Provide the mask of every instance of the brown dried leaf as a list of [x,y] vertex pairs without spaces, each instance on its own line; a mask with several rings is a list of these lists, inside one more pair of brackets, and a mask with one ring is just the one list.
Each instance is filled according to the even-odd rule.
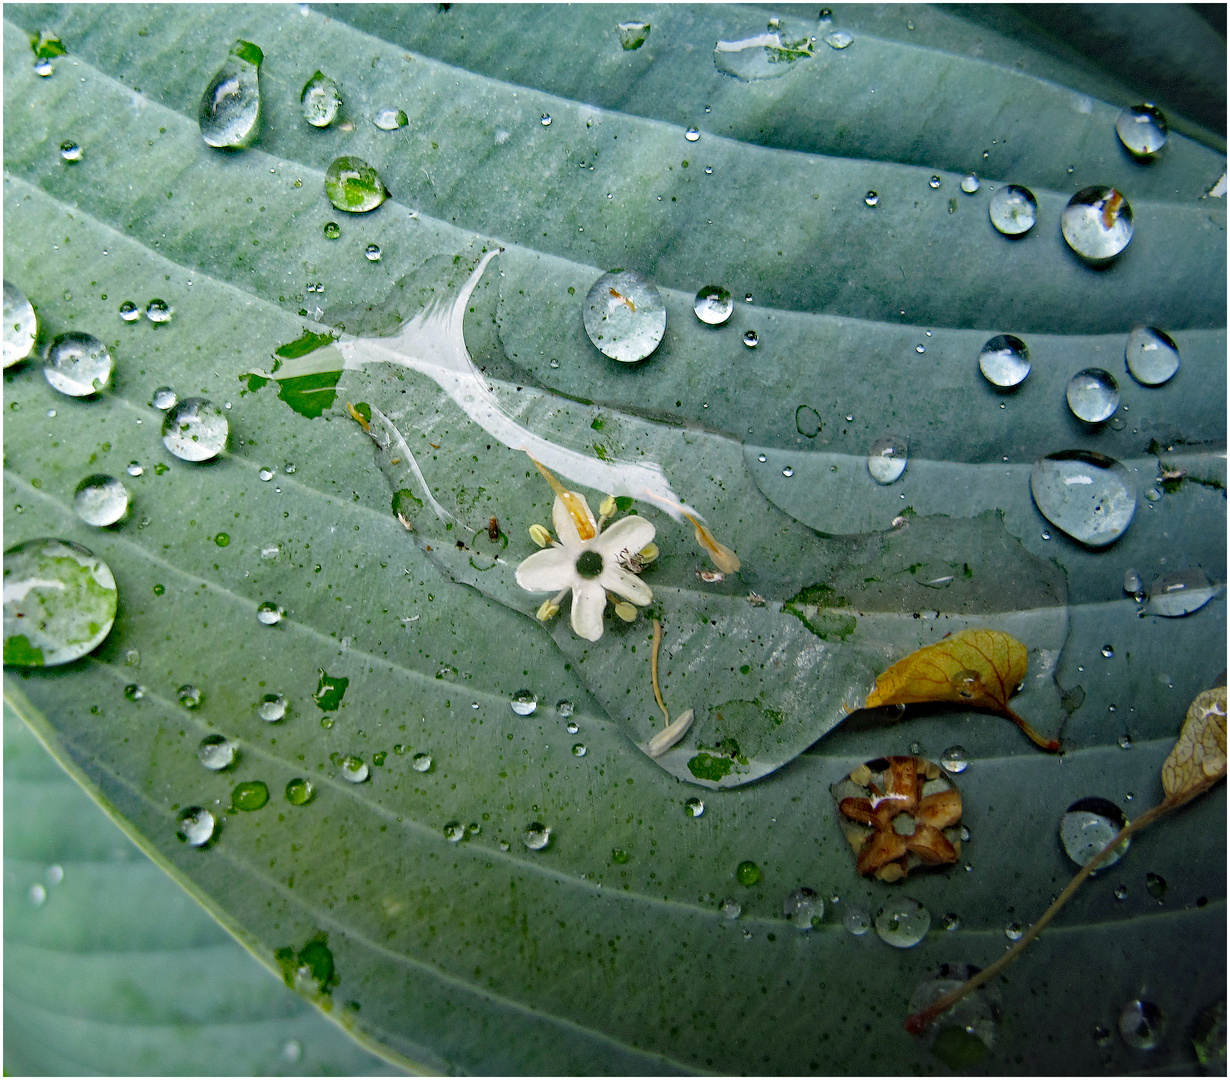
[[1200,693],[1189,708],[1177,742],[1162,766],[1162,785],[1169,801],[1179,800],[1225,775],[1227,771],[1227,690],[1224,686]]

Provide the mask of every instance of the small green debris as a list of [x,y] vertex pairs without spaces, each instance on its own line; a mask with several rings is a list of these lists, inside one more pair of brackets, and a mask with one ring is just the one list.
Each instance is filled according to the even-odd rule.
[[621,865],[627,864],[630,859],[630,855],[626,850],[619,848],[613,848],[611,854],[612,862]]
[[621,46],[624,51],[633,51],[641,47],[651,32],[651,24],[633,21],[618,24],[618,30]]
[[220,532],[215,535],[214,540],[215,543],[218,547],[223,548],[229,546],[230,538],[228,534],[224,532]]
[[733,761],[726,757],[716,757],[706,752],[701,752],[688,761],[689,771],[698,779],[714,782],[719,782],[730,773],[734,765]]
[[319,668],[319,684],[313,696],[313,700],[322,711],[332,711],[338,709],[348,686],[349,678],[329,676],[324,669]]
[[328,997],[340,981],[335,969],[334,957],[327,943],[328,938],[325,932],[319,930],[298,952],[290,946],[277,949],[273,955],[282,972],[284,982],[288,987],[301,991],[314,990],[317,995]]
[[30,667],[39,667],[44,666],[44,654],[41,648],[33,647],[25,635],[18,635],[11,637],[6,637],[4,641],[4,654],[3,661],[5,665],[16,665]]
[[60,39],[44,31],[40,31],[39,35],[30,35],[31,46],[36,59],[48,59],[67,54],[67,50]]
[[333,371],[278,379],[279,390],[278,398],[287,404],[293,411],[306,418],[311,419],[319,417],[334,404],[336,396],[336,387],[341,375],[341,371]]
[[316,333],[305,327],[303,335],[293,341],[280,346],[273,352],[275,356],[285,359],[292,359],[304,356],[337,340],[337,335],[329,332],[323,333]]
[[263,52],[260,47],[251,42],[239,38],[231,47],[230,54],[243,61],[258,67],[263,63]]

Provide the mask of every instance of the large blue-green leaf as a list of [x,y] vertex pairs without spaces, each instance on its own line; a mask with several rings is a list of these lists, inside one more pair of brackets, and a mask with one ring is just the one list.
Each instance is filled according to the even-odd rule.
[[[94,655],[55,671],[6,672],[6,697],[88,790],[258,958],[392,1060],[438,1070],[535,1072],[897,1072],[946,1068],[899,1027],[913,988],[943,961],[985,963],[1001,950],[1004,924],[1038,914],[1070,869],[1055,839],[1059,815],[1078,796],[1147,805],[1187,704],[1225,663],[1224,599],[1181,619],[1141,618],[1122,580],[1194,566],[1225,579],[1225,219],[1219,137],[1176,113],[1162,158],[1142,166],[1119,147],[1113,120],[1137,92],[1012,18],[917,8],[841,8],[821,27],[813,9],[729,7],[202,8],[13,5],[5,21],[5,274],[39,309],[43,342],[70,328],[100,335],[117,358],[113,387],[93,401],[59,398],[30,363],[6,372],[6,544],[49,534],[83,542],[112,566],[121,594],[115,629]],[[1127,860],[1095,882],[1002,984],[1003,1016],[988,1068],[1020,1072],[1188,1067],[1190,1023],[1224,986],[1224,964],[1173,965],[1183,949],[1224,956],[1224,855],[1222,791],[1135,841]],[[482,423],[440,370],[440,356],[463,366],[504,417],[591,472],[561,475],[598,503],[605,460],[650,462],[743,560],[741,572],[707,583],[691,525],[644,498],[663,556],[644,573],[664,625],[662,688],[672,712],[697,707],[698,725],[660,767],[639,750],[655,722],[645,617],[590,644],[532,619],[538,601],[511,580],[552,497],[516,441]],[[827,789],[857,762],[918,743],[931,756],[959,741],[974,762],[959,778],[971,835],[959,866],[907,881],[937,927],[908,953],[841,929],[846,910],[878,908],[903,888],[858,878]],[[1031,646],[1031,678],[1019,710],[1064,737],[1065,757],[1043,757],[1004,719],[931,708],[897,726],[863,713],[836,725],[892,658],[970,623],[1005,628]],[[1028,495],[1032,462],[1074,447],[1123,460],[1140,502],[1128,533],[1106,550],[1084,549],[1043,520]],[[636,267],[660,287],[669,317],[665,341],[642,365],[607,362],[584,336],[580,301],[601,271]],[[236,39],[260,45],[263,130],[248,151],[209,150],[195,121],[201,94]],[[1057,220],[1072,192],[1098,182],[1124,191],[1136,217],[1133,243],[1111,267],[1095,271],[1067,250]],[[212,465],[188,465],[163,450],[152,390],[162,384],[227,405],[231,449]],[[714,45],[761,35],[777,16],[780,33],[818,38],[780,77],[743,82],[716,70]],[[340,214],[324,198],[324,169],[343,153],[375,164],[393,197],[368,215]],[[1128,330],[1159,325],[1178,342],[1184,366],[1163,388],[1140,387],[1122,369]],[[100,469],[125,479],[134,514],[119,528],[92,531],[71,512],[76,482]],[[1118,420],[1089,429],[1067,411],[1065,383],[1088,365],[1112,369],[1123,393]],[[976,370],[979,347],[1005,331],[1027,339],[1034,371],[1014,395],[993,393]],[[1169,1017],[1166,1038],[1151,1055],[1092,1036],[1142,993]],[[1005,182],[1027,184],[1038,198],[1039,225],[1013,243],[990,227],[987,197]],[[318,69],[341,85],[344,123],[317,130],[303,122],[299,91]],[[751,297],[719,331],[695,322],[690,297],[711,281]],[[910,439],[904,478],[881,488],[866,473],[867,448],[888,432]],[[1225,44],[1185,8],[1174,23],[1200,61],[1177,89],[1203,80]],[[785,894],[804,884],[830,899],[822,925],[802,934],[781,916]],[[218,814],[219,835],[201,851],[176,841],[176,816],[189,804]],[[240,743],[236,768],[209,774],[195,757],[200,738],[218,731]],[[50,78],[35,75],[29,37],[45,30],[67,45]],[[120,321],[118,304],[159,297],[175,309],[169,324]],[[365,403],[392,424],[376,450],[345,404]],[[273,794],[262,810],[233,809],[232,788],[259,779]],[[272,692],[289,699],[287,718],[267,725],[255,709]],[[650,23],[644,45],[622,49],[619,22]],[[383,108],[404,109],[409,124],[386,132],[371,121]],[[317,788],[302,807],[282,795],[300,776]],[[342,778],[346,754],[370,766],[366,784]],[[553,830],[545,850],[522,843],[532,822]],[[522,688],[540,701],[529,717],[508,707]],[[1170,883],[1161,903],[1144,888],[1146,871]],[[764,871],[751,887],[734,879],[747,858]],[[267,601],[288,611],[273,627],[255,618]],[[491,515],[509,542],[483,549]],[[720,743],[732,768],[712,792]],[[718,914],[728,895],[743,906],[738,923]]]

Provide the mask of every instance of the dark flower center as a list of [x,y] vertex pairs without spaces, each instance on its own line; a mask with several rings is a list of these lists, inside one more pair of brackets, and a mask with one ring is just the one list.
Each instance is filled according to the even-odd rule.
[[598,551],[587,550],[578,557],[576,567],[578,574],[584,578],[591,579],[598,577],[603,569],[603,557]]

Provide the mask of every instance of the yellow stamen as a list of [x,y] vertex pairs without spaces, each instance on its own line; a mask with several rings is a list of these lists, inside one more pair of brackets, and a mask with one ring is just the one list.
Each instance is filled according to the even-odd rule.
[[706,550],[715,566],[725,573],[734,573],[739,571],[741,563],[734,551],[717,541],[708,528],[692,515],[685,511],[684,516],[693,524],[697,541],[700,546]]
[[543,602],[537,612],[537,618],[541,621],[545,622],[557,615],[560,609],[558,604],[549,599]]
[[585,510],[584,504],[578,495],[566,489],[547,468],[531,456],[531,460],[555,493],[561,499],[573,520],[580,539],[586,541],[594,538],[597,534],[596,530]]
[[646,565],[656,560],[659,556],[659,549],[657,545],[652,542],[641,550],[639,554],[642,565]]
[[656,702],[663,713],[668,727],[670,723],[670,715],[664,704],[659,686],[658,675],[658,658],[662,635],[662,628],[659,619],[653,619],[653,641],[651,657],[651,679]]
[[637,614],[637,608],[631,603],[624,601],[618,601],[613,605],[613,609],[616,615],[622,620],[629,623],[635,621]]
[[549,530],[540,524],[535,523],[529,526],[529,534],[534,543],[541,548],[544,548],[551,543],[551,536]]
[[616,513],[617,505],[614,497],[608,494],[604,499],[600,505],[599,510],[600,515],[607,518],[611,517]]

